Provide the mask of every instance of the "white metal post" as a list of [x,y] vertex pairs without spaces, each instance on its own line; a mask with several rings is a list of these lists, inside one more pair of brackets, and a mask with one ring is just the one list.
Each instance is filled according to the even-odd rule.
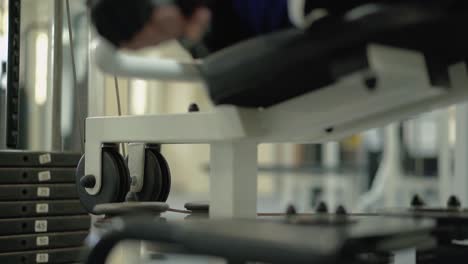
[[439,196],[439,200],[441,203],[441,205],[445,204],[449,197],[452,193],[452,183],[453,181],[451,165],[452,155],[450,150],[449,131],[449,127],[450,113],[448,109],[439,111],[437,119],[437,136],[438,140],[437,144],[439,152],[438,153],[438,162]]
[[325,175],[326,179],[324,179],[323,184],[323,188],[325,195],[324,199],[328,205],[330,209],[335,208],[343,201],[339,201],[337,195],[337,189],[339,185],[340,180],[336,172],[340,166],[340,146],[339,142],[330,142],[323,144],[322,156],[323,158],[323,166],[327,172]]
[[[468,134],[468,105],[467,103],[456,106],[456,133],[455,156],[454,193],[457,195],[464,206],[468,205]],[[450,77],[452,89],[468,89],[467,69],[465,63],[450,69]]]
[[468,134],[468,104],[461,104],[456,107],[456,133],[455,156],[455,164],[454,187],[454,194],[457,195],[464,205],[468,205]]
[[145,154],[145,144],[141,143],[132,143],[128,145],[128,166],[130,174],[131,180],[132,180],[131,185],[130,191],[134,193],[138,193],[142,190],[144,182]]
[[399,205],[398,198],[401,198],[398,192],[399,190],[397,183],[402,181],[402,174],[400,151],[398,133],[398,125],[395,123],[388,125],[385,129],[385,138],[382,158],[375,178],[370,191],[362,196],[357,207],[358,212],[368,211],[371,209],[375,209],[379,207],[394,207]]
[[229,142],[221,142],[211,144],[211,169],[210,188],[211,192],[210,209],[210,217],[215,218],[255,218],[257,211],[257,143],[250,141],[231,141]]
[[417,261],[416,249],[407,249],[406,250],[402,250],[394,252],[394,257],[393,264],[415,264]]
[[388,126],[385,130],[385,136],[384,151],[382,161],[387,166],[384,175],[387,179],[387,184],[384,188],[384,206],[388,208],[389,207],[403,206],[405,203],[404,197],[401,196],[400,188],[397,185],[403,181],[403,174],[401,166],[401,161],[399,129],[399,125],[395,123]]

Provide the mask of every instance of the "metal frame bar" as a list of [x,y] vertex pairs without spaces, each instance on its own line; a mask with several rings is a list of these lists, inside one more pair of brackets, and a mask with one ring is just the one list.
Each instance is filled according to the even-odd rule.
[[52,150],[57,151],[63,151],[62,132],[62,101],[63,57],[63,28],[64,14],[63,16],[64,5],[62,0],[54,0],[54,15],[52,28],[53,40],[53,58],[52,69],[53,73],[52,92],[52,125],[51,136]]
[[130,192],[137,193],[141,191],[143,187],[144,179],[145,157],[145,144],[137,143],[133,143],[128,145],[128,166],[131,179],[131,185]]
[[211,144],[211,150],[210,154],[211,158],[210,193],[211,198],[210,203],[210,217],[230,218],[234,217],[239,218],[256,218],[257,210],[257,143],[253,141],[230,141]]

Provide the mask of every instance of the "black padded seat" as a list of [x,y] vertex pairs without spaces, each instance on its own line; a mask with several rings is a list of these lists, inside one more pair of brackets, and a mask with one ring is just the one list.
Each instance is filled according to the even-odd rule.
[[417,4],[393,5],[374,5],[358,7],[369,12],[357,18],[349,19],[350,13],[340,16],[328,17],[315,23],[306,31],[295,29],[288,30],[249,40],[214,54],[207,58],[201,66],[201,71],[207,82],[212,99],[215,104],[228,104],[246,107],[267,107],[327,86],[333,83],[342,76],[367,68],[366,46],[373,43],[420,51],[424,54],[429,66],[431,79],[434,83],[447,82],[447,66],[468,58],[468,35],[465,30],[468,23],[468,9],[465,4],[458,8],[442,8],[436,5]]

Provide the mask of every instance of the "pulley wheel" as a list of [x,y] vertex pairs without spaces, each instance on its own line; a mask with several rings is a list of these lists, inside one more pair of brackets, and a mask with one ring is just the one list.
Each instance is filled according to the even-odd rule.
[[89,213],[94,214],[94,207],[99,204],[116,203],[123,202],[130,186],[129,181],[129,172],[121,155],[116,151],[112,149],[104,149],[102,151],[102,168],[101,172],[102,176],[101,183],[101,188],[98,194],[94,195],[90,195],[82,184],[82,180],[85,175],[85,157],[83,156],[79,162],[75,176],[76,185],[81,204]]
[[158,151],[152,151],[156,156],[159,163],[162,175],[161,180],[162,178],[162,190],[160,195],[156,201],[161,202],[166,202],[169,196],[171,188],[171,177],[170,168],[167,161],[162,154]]
[[134,194],[138,197],[138,201],[147,202],[159,201],[158,199],[163,189],[163,178],[160,164],[157,157],[156,153],[157,151],[149,149],[145,149],[145,162],[143,179],[143,186],[140,192]]
[[130,190],[131,182],[130,175],[127,164],[124,159],[120,154],[120,153],[116,151],[112,151],[112,154],[117,162],[117,164],[119,167],[119,171],[124,172],[122,177],[120,178],[121,180],[121,186],[123,187],[119,192],[119,197],[118,202],[124,202],[126,201],[126,197],[128,193]]

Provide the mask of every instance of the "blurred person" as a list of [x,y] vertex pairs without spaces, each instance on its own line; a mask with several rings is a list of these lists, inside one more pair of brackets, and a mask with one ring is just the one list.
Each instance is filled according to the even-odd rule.
[[[151,0],[89,0],[88,5],[91,10],[92,20],[99,34],[117,47],[134,50],[156,45],[169,39],[180,39],[195,57],[202,57],[208,54],[249,38],[292,27],[288,14],[288,0]],[[366,1],[362,0],[350,0],[346,1],[330,0],[308,0],[306,3],[305,12],[318,8],[325,8],[332,14],[340,13],[350,8]]]

